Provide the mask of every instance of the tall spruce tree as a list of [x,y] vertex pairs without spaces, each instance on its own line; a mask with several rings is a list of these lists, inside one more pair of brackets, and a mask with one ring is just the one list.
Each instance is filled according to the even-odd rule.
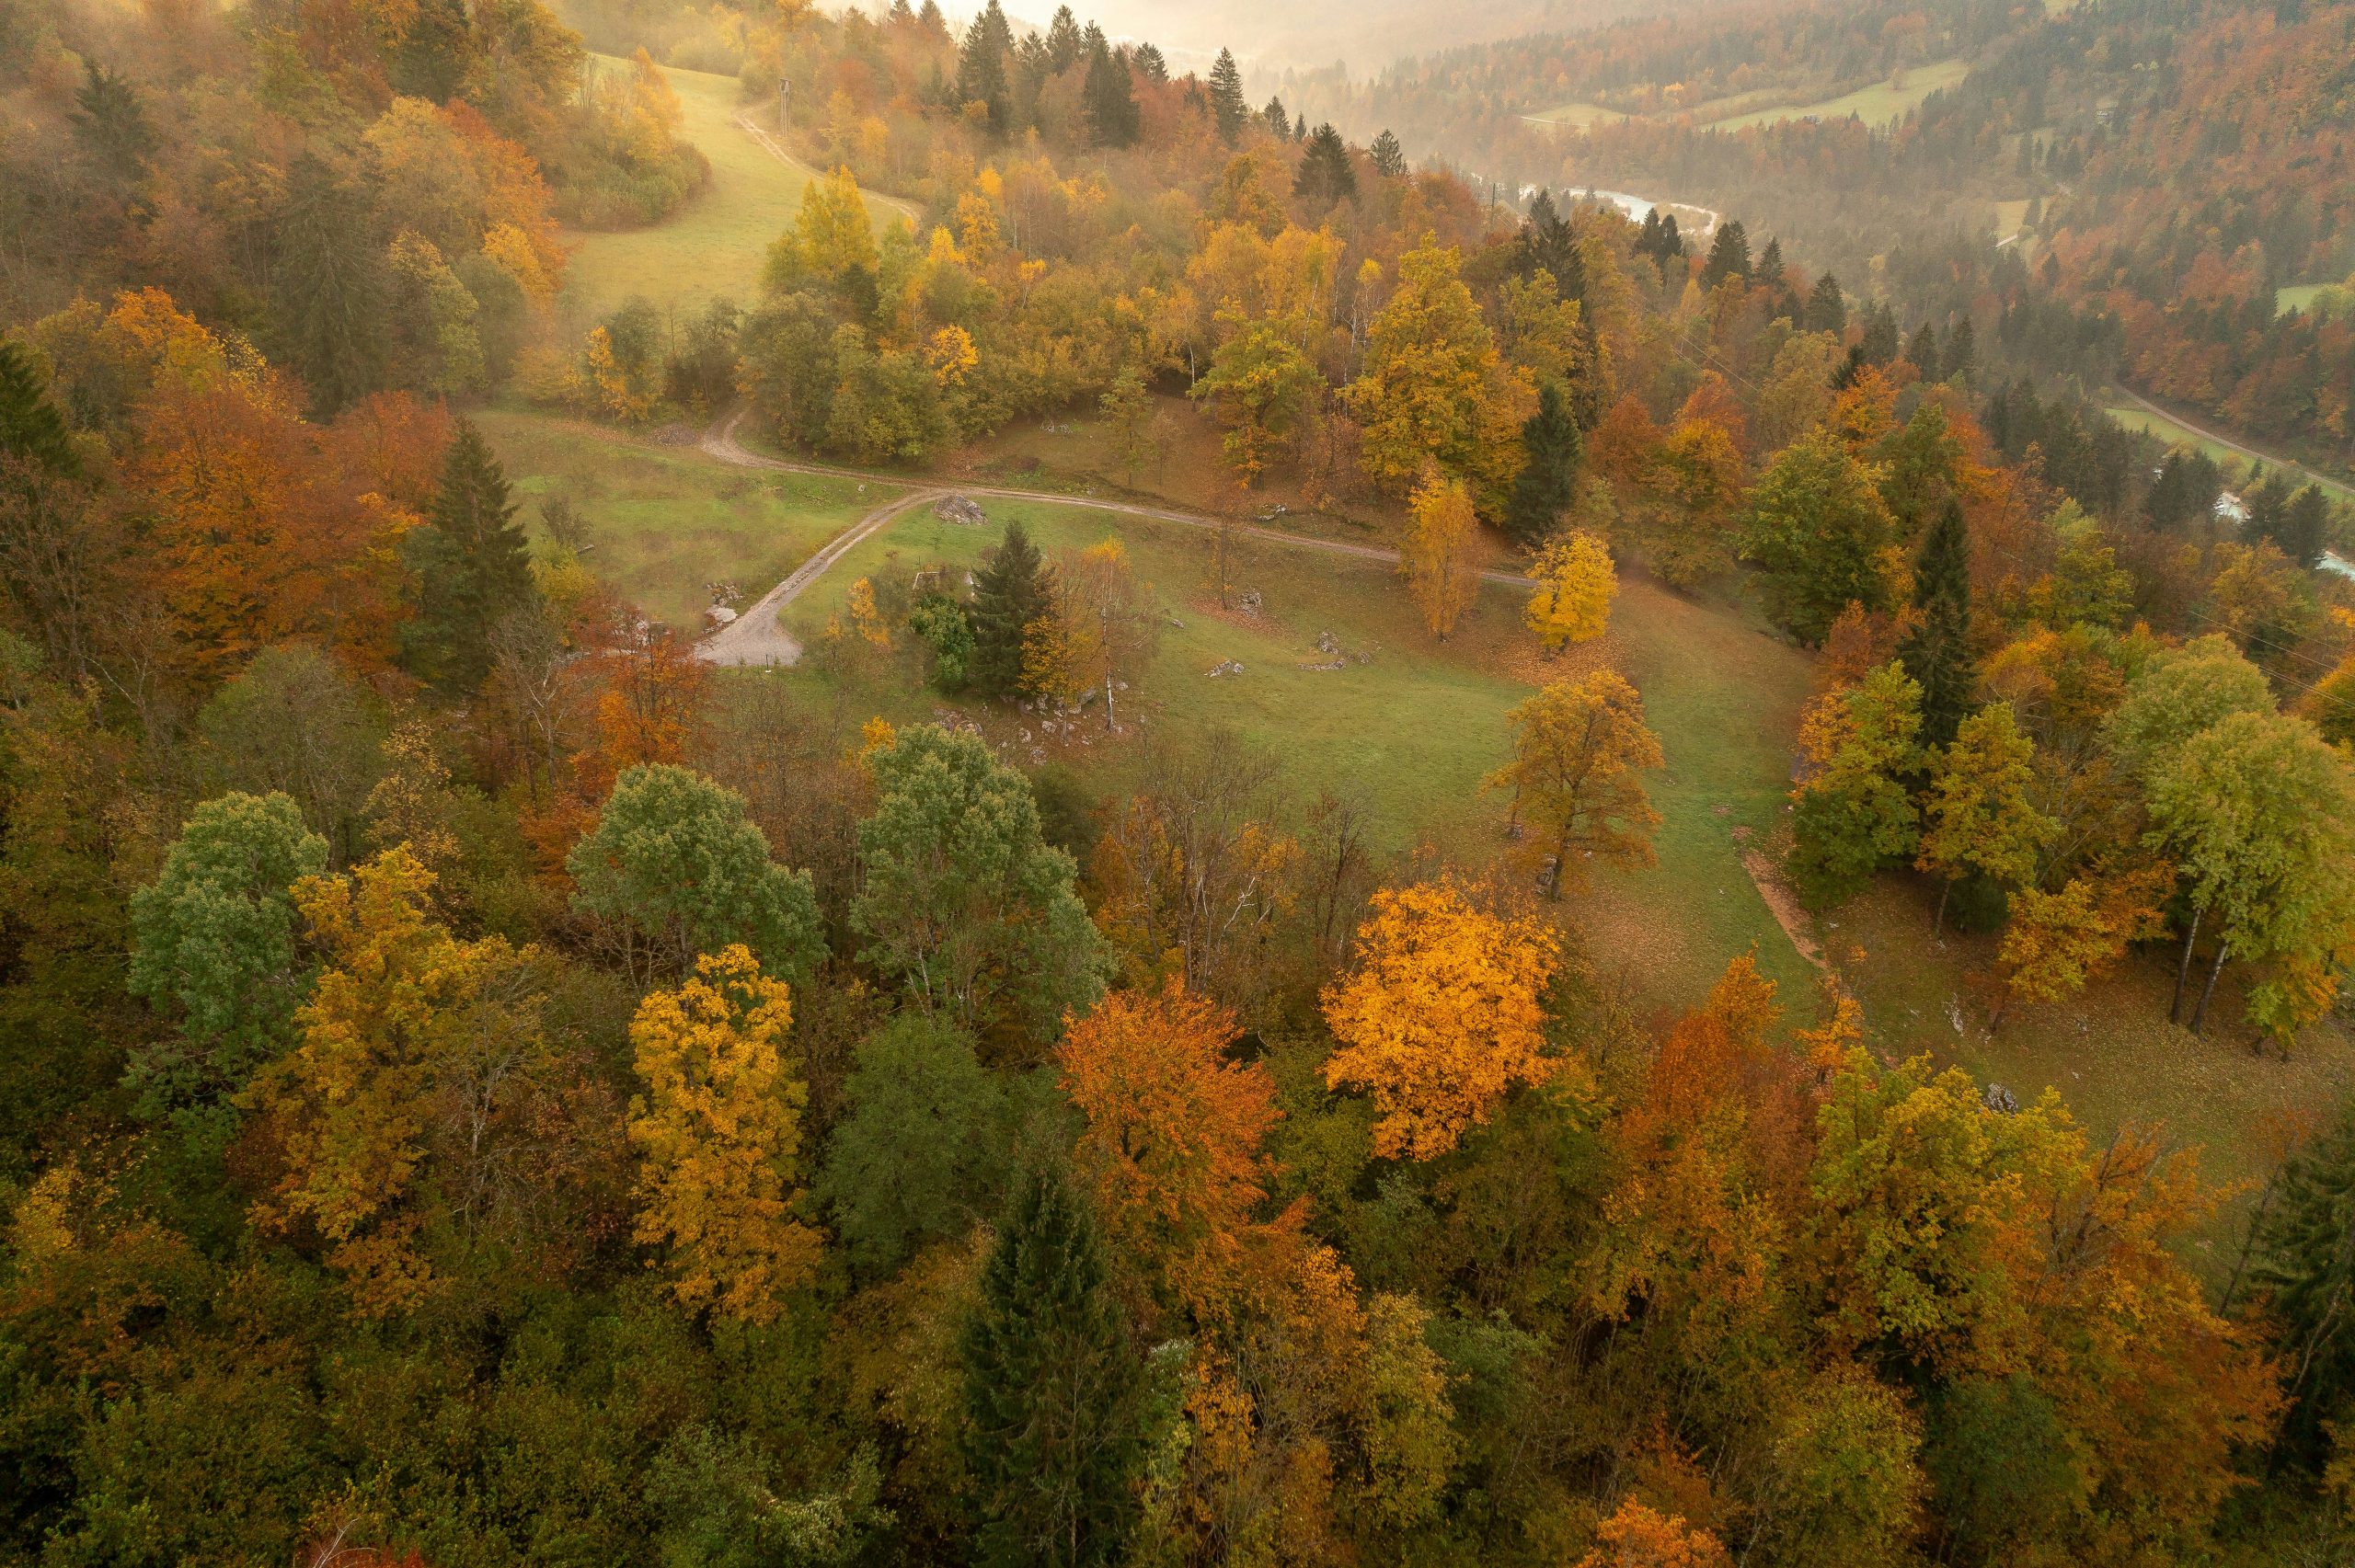
[[490,634],[510,613],[532,604],[537,594],[529,568],[528,547],[503,471],[471,421],[462,420],[446,456],[442,479],[424,524],[405,536],[402,553],[417,581],[413,613],[402,629],[403,660],[415,674],[447,692],[470,692],[479,687],[490,670]]
[[1803,317],[1803,325],[1809,332],[1829,332],[1836,335],[1844,331],[1848,320],[1844,296],[1836,277],[1828,270],[1818,279],[1808,298]]
[[1717,229],[1701,277],[1703,289],[1713,289],[1729,277],[1747,280],[1751,277],[1752,265],[1745,227],[1739,220],[1728,220]]
[[1355,200],[1358,191],[1356,174],[1346,144],[1331,122],[1324,122],[1309,136],[1304,155],[1296,169],[1292,188],[1293,195],[1327,209],[1343,200]]
[[997,0],[991,0],[988,8],[970,24],[960,48],[956,91],[960,104],[981,103],[986,106],[991,129],[1003,132],[1010,127],[1011,109],[1007,60],[1011,50],[1011,31]]
[[275,282],[278,299],[272,325],[281,358],[302,376],[317,411],[334,412],[380,385],[386,356],[387,270],[366,197],[313,154],[298,155],[290,170],[280,223]]
[[1386,178],[1405,175],[1407,164],[1402,146],[1395,133],[1385,127],[1374,139],[1369,149],[1369,156],[1376,171]]
[[1086,33],[1087,67],[1083,94],[1093,142],[1097,146],[1126,147],[1135,143],[1141,130],[1141,111],[1134,97],[1130,67],[1124,59],[1110,49],[1100,29],[1091,22]]
[[1005,538],[976,576],[971,614],[974,646],[971,682],[985,693],[999,696],[1016,696],[1022,689],[1025,635],[1031,624],[1049,612],[1052,604],[1053,573],[1018,522],[1010,523]]
[[2250,1271],[2254,1282],[2269,1293],[2269,1315],[2280,1327],[2285,1363],[2294,1374],[2286,1391],[2293,1402],[2284,1434],[2291,1447],[2312,1459],[2332,1447],[2322,1423],[2343,1409],[2349,1390],[2355,1387],[2355,1105],[2342,1109],[2336,1126],[2315,1138],[2285,1162],[2270,1202],[2260,1206]]
[[0,337],[0,452],[18,458],[53,475],[69,477],[78,475],[81,464],[62,415],[47,396],[41,378],[29,353],[14,341]]
[[1024,1179],[982,1274],[980,1304],[961,1340],[968,1419],[966,1450],[980,1521],[974,1560],[985,1568],[1088,1568],[1119,1561],[1136,1512],[1132,1482],[1142,1455],[1134,1417],[1143,1379],[1105,1283],[1106,1269],[1092,1218],[1061,1175],[1042,1169]]
[[1250,113],[1245,97],[1239,68],[1229,50],[1222,48],[1209,75],[1209,98],[1217,132],[1223,142],[1232,144],[1237,140]]
[[1910,340],[1904,356],[1915,368],[1923,382],[1936,382],[1941,379],[1941,361],[1935,329],[1925,321]]
[[1549,193],[1541,189],[1532,200],[1528,216],[1516,239],[1514,271],[1525,280],[1542,269],[1554,279],[1558,299],[1584,303],[1586,280],[1583,260],[1578,249],[1574,231],[1559,212]]
[[1541,389],[1538,410],[1522,427],[1522,437],[1528,460],[1514,484],[1503,521],[1506,532],[1518,543],[1534,545],[1552,532],[1559,517],[1573,502],[1583,455],[1582,441],[1568,399],[1557,383],[1548,380]]
[[1928,530],[1915,562],[1913,601],[1921,619],[1899,650],[1907,673],[1921,686],[1922,743],[1944,746],[1953,740],[1961,720],[1969,711],[1974,673],[1969,643],[1970,597],[1967,524],[1959,503],[1949,499]]

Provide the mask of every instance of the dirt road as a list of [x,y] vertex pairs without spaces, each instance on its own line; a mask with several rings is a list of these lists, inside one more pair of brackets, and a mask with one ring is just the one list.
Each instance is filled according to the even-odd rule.
[[[723,665],[791,665],[798,658],[800,645],[779,624],[778,614],[844,555],[900,514],[951,493],[1117,513],[1209,531],[1231,526],[1237,534],[1294,547],[1393,566],[1400,559],[1396,549],[1307,536],[1183,509],[990,485],[923,486],[876,508],[832,541],[752,605],[737,621],[705,638],[698,646],[701,658]],[[733,465],[779,472],[824,475],[892,485],[908,483],[904,476],[766,456],[742,446],[736,433],[747,411],[738,407],[710,427],[697,444],[705,455]],[[1486,570],[1483,579],[1508,585],[1527,585],[1530,579],[1516,572]]]

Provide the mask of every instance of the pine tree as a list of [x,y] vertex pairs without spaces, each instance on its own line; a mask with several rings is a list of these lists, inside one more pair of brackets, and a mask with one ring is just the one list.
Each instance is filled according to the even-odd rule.
[[1922,617],[1899,651],[1907,673],[1920,685],[1923,744],[1942,746],[1951,742],[1969,706],[1975,672],[1969,645],[1970,597],[1967,525],[1959,505],[1950,499],[1927,532],[1915,563],[1913,601]]
[[1578,249],[1574,231],[1558,212],[1548,192],[1541,189],[1532,200],[1528,217],[1516,239],[1515,272],[1525,280],[1542,269],[1554,279],[1558,299],[1585,303],[1586,280],[1583,259]]
[[1522,427],[1522,438],[1528,461],[1516,479],[1503,521],[1506,532],[1520,544],[1534,544],[1551,533],[1559,517],[1573,503],[1583,456],[1582,441],[1559,383],[1549,381],[1541,388],[1538,410]]
[[1875,367],[1890,364],[1898,358],[1902,347],[1901,336],[1892,310],[1886,302],[1877,301],[1867,305],[1863,316],[1863,332],[1859,344],[1866,363]]
[[1010,47],[1010,29],[996,0],[991,0],[990,6],[970,25],[960,50],[956,90],[960,104],[981,103],[986,106],[992,129],[1002,132],[1010,126],[1010,97],[1006,63]]
[[75,136],[88,146],[100,164],[119,179],[126,181],[137,176],[155,149],[156,139],[139,96],[127,78],[85,58],[86,84],[75,92],[75,109],[69,114]]
[[1051,71],[1058,74],[1080,62],[1084,50],[1080,29],[1070,7],[1066,4],[1056,10],[1045,36],[1045,50]]
[[2327,499],[2319,486],[2310,483],[2291,498],[2284,509],[2280,530],[2276,540],[2284,553],[2304,568],[2312,569],[2320,561],[2327,536],[2329,509]]
[[1385,128],[1375,137],[1368,152],[1376,172],[1386,177],[1395,177],[1405,175],[1407,164],[1400,143],[1391,131]]
[[380,385],[385,361],[387,282],[383,248],[374,239],[367,200],[317,157],[305,152],[291,166],[278,234],[276,333],[280,339],[280,356],[302,375],[318,412],[336,411]]
[[1262,120],[1270,134],[1280,140],[1289,140],[1292,130],[1292,117],[1279,97],[1271,97],[1261,112]]
[[965,1448],[980,1514],[975,1559],[984,1568],[1077,1568],[1117,1562],[1133,1517],[1132,1479],[1142,1455],[1132,1415],[1143,1379],[1105,1282],[1106,1268],[1092,1219],[1060,1174],[1041,1169],[1027,1177],[1010,1207],[980,1279],[981,1302],[961,1337],[968,1420]]
[[1218,134],[1223,142],[1232,144],[1239,138],[1249,113],[1244,95],[1239,69],[1230,51],[1223,47],[1210,74],[1210,101]]
[[1324,122],[1309,137],[1305,151],[1294,174],[1293,196],[1327,208],[1343,200],[1355,200],[1357,194],[1356,176],[1347,145],[1330,122]]
[[1138,45],[1132,59],[1137,74],[1151,82],[1165,85],[1168,80],[1168,67],[1165,57],[1156,46],[1149,41]]
[[1925,321],[1910,341],[1904,358],[1914,366],[1923,382],[1936,382],[1940,380],[1940,359],[1935,329]]
[[1704,290],[1713,289],[1728,278],[1739,278],[1746,281],[1751,276],[1752,264],[1744,226],[1739,220],[1727,220],[1717,230],[1701,278]]
[[1808,331],[1839,334],[1844,331],[1847,319],[1846,304],[1840,284],[1832,273],[1826,271],[1818,280],[1809,295],[1803,317],[1803,325]]
[[1964,315],[1949,330],[1941,355],[1941,364],[1947,379],[1960,378],[1966,386],[1975,365],[1975,338],[1970,318]]
[[513,612],[528,607],[536,596],[524,533],[513,520],[517,510],[501,468],[472,422],[462,419],[445,459],[442,477],[424,524],[403,540],[403,554],[417,580],[413,617],[402,627],[403,659],[416,674],[449,692],[470,692],[479,687],[490,668],[492,632]]
[[1099,146],[1124,147],[1134,144],[1142,129],[1139,107],[1133,96],[1132,77],[1128,64],[1109,49],[1101,32],[1091,22],[1084,98],[1094,143]]
[[1756,267],[1756,275],[1761,280],[1780,285],[1784,280],[1785,263],[1777,237],[1771,236],[1765,247],[1759,257]]
[[1030,624],[1051,610],[1054,576],[1019,522],[1010,523],[1004,540],[976,577],[971,617],[975,647],[971,675],[971,683],[988,695],[1014,696],[1021,690],[1025,635]]
[[29,354],[11,339],[0,338],[0,452],[18,457],[52,474],[68,478],[80,473],[80,460],[72,444],[63,418],[48,398],[40,375]]
[[2355,1379],[2355,1248],[2348,1244],[2355,1227],[2355,1106],[2342,1109],[2337,1124],[2291,1157],[2280,1173],[2278,1188],[2258,1208],[2251,1271],[2255,1283],[2270,1290],[2269,1315],[2283,1330],[2280,1342],[2296,1376],[2287,1391],[2294,1403],[2288,1425],[2295,1445],[2313,1452],[2328,1443],[2321,1422],[2342,1406],[2345,1391]]

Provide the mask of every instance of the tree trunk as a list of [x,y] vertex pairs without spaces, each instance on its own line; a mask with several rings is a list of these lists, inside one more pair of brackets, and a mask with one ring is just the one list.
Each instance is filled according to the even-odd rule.
[[2191,1031],[2196,1036],[2201,1033],[2206,1012],[2227,958],[2229,944],[2220,943],[2217,949],[2215,960],[2189,1025]]
[[2192,959],[2194,944],[2205,910],[2195,909],[2193,920],[2188,932],[2170,1004],[2169,1023],[2178,1022],[2180,1017],[2180,1005]]
[[1948,904],[1956,881],[1952,879],[1948,879],[1944,883],[1940,899],[1934,921],[1934,936],[1942,938],[1944,912]]

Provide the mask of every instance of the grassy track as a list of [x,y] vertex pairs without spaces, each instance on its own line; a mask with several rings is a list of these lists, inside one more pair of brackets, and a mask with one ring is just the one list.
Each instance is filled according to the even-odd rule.
[[819,476],[747,472],[715,464],[691,449],[665,449],[630,442],[598,426],[535,414],[488,411],[476,418],[524,499],[526,521],[536,522],[538,500],[561,492],[589,521],[595,546],[587,560],[598,576],[656,619],[690,633],[700,632],[710,581],[732,582],[750,599],[764,591],[887,494],[889,486]]
[[[2215,440],[2154,409],[2131,404],[2120,404],[2106,410],[2127,428],[2151,434],[2170,444],[2189,444],[2231,471],[2244,469],[2254,460],[2250,452]],[[2339,501],[2355,502],[2355,487],[2301,468],[2298,477],[2301,484],[2311,479]],[[2269,466],[2284,466],[2277,461]]]
[[[792,221],[811,172],[781,161],[738,127],[739,85],[733,77],[666,68],[664,72],[682,101],[684,136],[702,151],[711,165],[711,181],[677,213],[662,223],[638,230],[576,235],[559,309],[569,327],[580,331],[634,294],[685,316],[720,296],[748,304],[753,301],[767,246]],[[890,201],[869,192],[867,206],[879,227],[900,214]]]
[[1705,128],[1726,131],[1788,120],[1808,119],[1834,120],[1855,115],[1870,126],[1895,122],[1921,105],[1932,93],[1959,84],[1970,71],[1969,61],[1951,59],[1914,67],[1906,73],[1903,86],[1893,87],[1885,81],[1817,104],[1762,109],[1711,121]]

